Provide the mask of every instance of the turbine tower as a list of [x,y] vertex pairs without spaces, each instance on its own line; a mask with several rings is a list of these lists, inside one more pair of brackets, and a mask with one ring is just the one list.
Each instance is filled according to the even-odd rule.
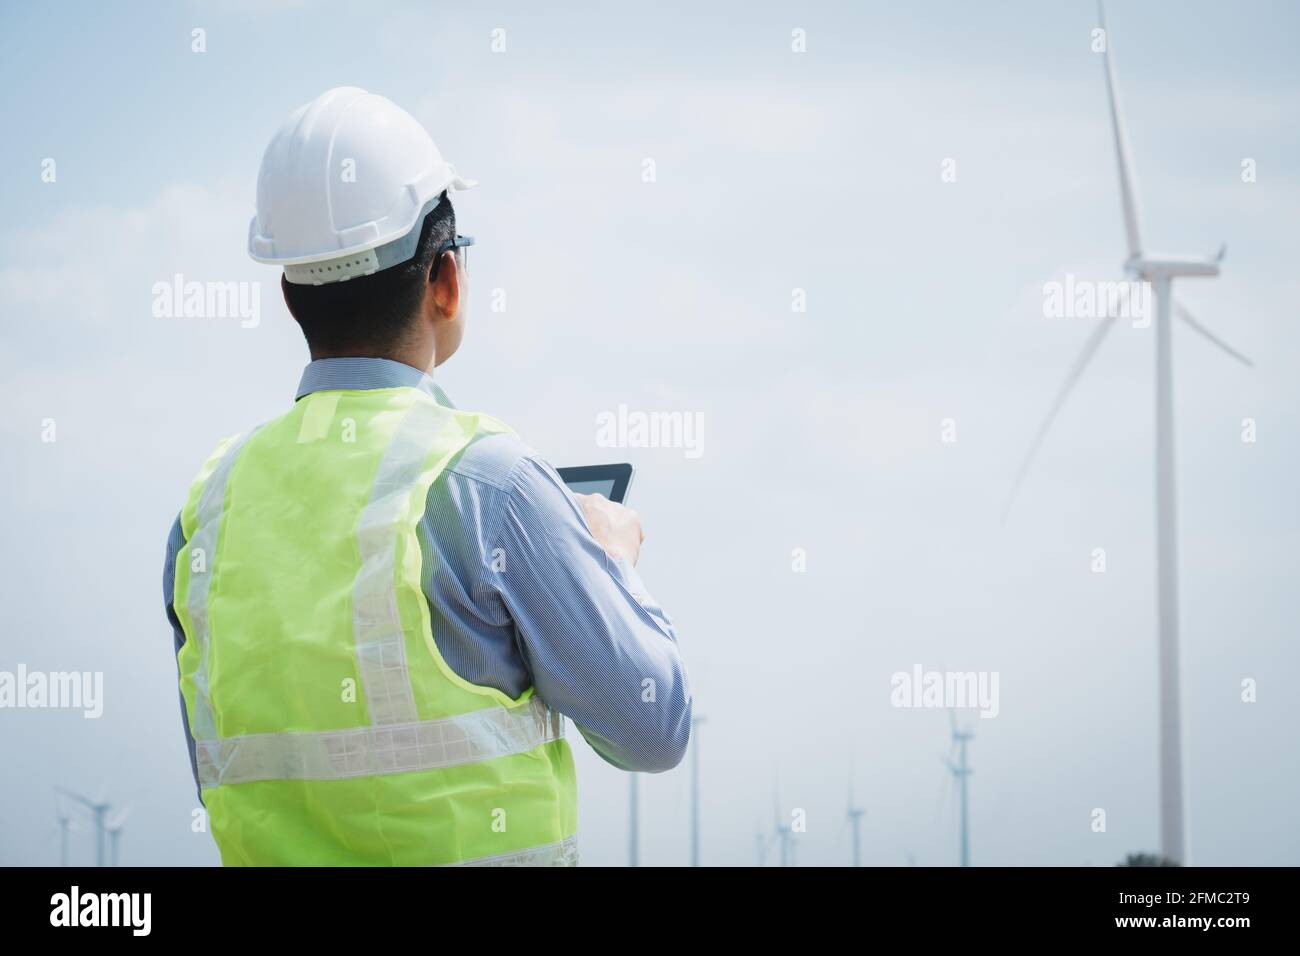
[[954,712],[949,710],[952,744],[958,755],[958,761],[954,763],[951,758],[946,761],[959,787],[960,799],[960,867],[970,867],[968,795],[968,778],[974,772],[967,764],[967,744],[974,736],[971,731],[962,731],[958,729]]
[[860,845],[860,822],[865,813],[863,808],[855,806],[854,802],[853,783],[852,777],[850,777],[847,807],[847,818],[852,830],[853,843],[852,848],[852,866],[856,868],[861,866]]
[[639,867],[639,802],[638,775],[634,771],[629,775],[629,867]]
[[780,806],[779,785],[774,787],[773,799],[774,821],[774,834],[773,838],[779,848],[779,865],[783,867],[793,866],[793,834],[790,822],[783,819]]
[[62,800],[56,797],[56,819],[59,827],[60,837],[60,866],[66,868],[69,864],[69,836],[71,831],[79,829],[79,827],[64,807]]
[[700,782],[698,729],[705,723],[705,717],[695,715],[692,719],[691,751],[692,755],[691,829],[691,843],[690,866],[695,867],[700,866]]
[[[1179,630],[1171,329],[1173,315],[1229,355],[1250,367],[1253,363],[1201,324],[1183,305],[1172,298],[1172,281],[1176,278],[1218,276],[1225,247],[1214,256],[1160,255],[1143,249],[1136,187],[1119,99],[1111,36],[1103,7],[1099,0],[1098,13],[1104,41],[1103,62],[1128,255],[1123,268],[1130,278],[1150,284],[1156,308],[1155,339],[1155,479],[1157,586],[1157,633],[1159,685],[1160,844],[1162,857],[1180,863],[1188,862],[1183,779],[1180,702]],[[1116,320],[1115,315],[1107,314],[1093,329],[1070,370],[1033,442],[1014,483],[1008,509],[1053,421]]]
[[110,840],[109,866],[116,868],[119,864],[119,839],[130,811],[129,806],[120,811],[113,820],[106,823],[106,831]]

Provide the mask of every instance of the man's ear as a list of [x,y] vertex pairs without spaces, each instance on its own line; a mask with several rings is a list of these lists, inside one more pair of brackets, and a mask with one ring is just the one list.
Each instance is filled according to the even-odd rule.
[[[442,253],[437,264],[437,276],[431,283],[433,302],[439,317],[452,318],[458,314],[460,302],[459,273],[457,260],[453,249]],[[433,267],[429,269],[432,274]]]

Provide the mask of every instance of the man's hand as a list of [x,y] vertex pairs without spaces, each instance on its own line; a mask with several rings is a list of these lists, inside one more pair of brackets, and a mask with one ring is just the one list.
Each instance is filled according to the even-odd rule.
[[573,495],[580,505],[592,534],[596,541],[614,558],[625,557],[634,565],[638,559],[640,547],[645,537],[637,512],[598,494],[578,494]]

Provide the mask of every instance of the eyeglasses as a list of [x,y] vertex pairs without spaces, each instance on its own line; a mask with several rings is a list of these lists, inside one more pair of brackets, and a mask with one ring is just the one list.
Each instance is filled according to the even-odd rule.
[[[443,244],[439,248],[437,254],[440,257],[444,252],[459,249],[465,249],[474,244],[475,240],[472,236],[457,235],[454,239]],[[467,264],[467,252],[461,254],[462,262]]]

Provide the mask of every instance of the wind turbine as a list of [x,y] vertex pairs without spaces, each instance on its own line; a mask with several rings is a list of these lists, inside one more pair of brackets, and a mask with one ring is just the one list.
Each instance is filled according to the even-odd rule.
[[[1156,307],[1155,340],[1155,471],[1159,688],[1160,813],[1161,855],[1180,864],[1187,862],[1179,689],[1179,632],[1171,329],[1173,315],[1235,359],[1251,367],[1253,363],[1206,328],[1183,305],[1172,298],[1172,282],[1174,278],[1218,276],[1226,246],[1213,256],[1159,255],[1142,247],[1136,185],[1119,100],[1111,37],[1101,0],[1097,6],[1104,44],[1103,59],[1128,254],[1123,270],[1132,278],[1150,284]],[[1066,377],[1032,443],[1016,479],[1007,510],[1060,409],[1115,322],[1115,316],[1109,314],[1094,327]]]
[[956,750],[960,759],[956,763],[950,757],[946,762],[959,787],[960,797],[960,867],[970,867],[968,796],[967,780],[973,771],[967,764],[967,743],[974,737],[973,732],[959,730],[956,722],[955,713],[949,710],[952,746]]
[[102,794],[99,800],[92,800],[64,788],[56,787],[58,792],[80,803],[91,811],[94,816],[96,843],[96,866],[103,867],[105,863],[105,838],[106,832],[105,823],[106,815],[111,805],[102,799]]
[[700,867],[700,782],[698,729],[705,723],[705,718],[701,716],[693,716],[692,721],[691,749],[692,754],[691,833],[691,867]]
[[114,819],[106,824],[106,831],[110,839],[110,866],[115,867],[119,866],[119,841],[122,830],[130,812],[129,806],[119,812]]
[[853,833],[853,842],[852,867],[861,867],[860,846],[860,822],[865,813],[864,808],[854,806],[853,780],[851,775],[849,783],[847,810],[847,817]]
[[793,834],[790,822],[783,819],[780,808],[779,785],[775,785],[773,794],[774,826],[774,841],[778,844],[779,852],[780,866],[784,867],[793,866]]
[[629,775],[629,867],[639,867],[639,802],[638,775],[634,771]]
[[59,827],[60,839],[60,866],[67,867],[69,859],[69,833],[80,828],[64,807],[62,800],[56,797],[56,819]]

